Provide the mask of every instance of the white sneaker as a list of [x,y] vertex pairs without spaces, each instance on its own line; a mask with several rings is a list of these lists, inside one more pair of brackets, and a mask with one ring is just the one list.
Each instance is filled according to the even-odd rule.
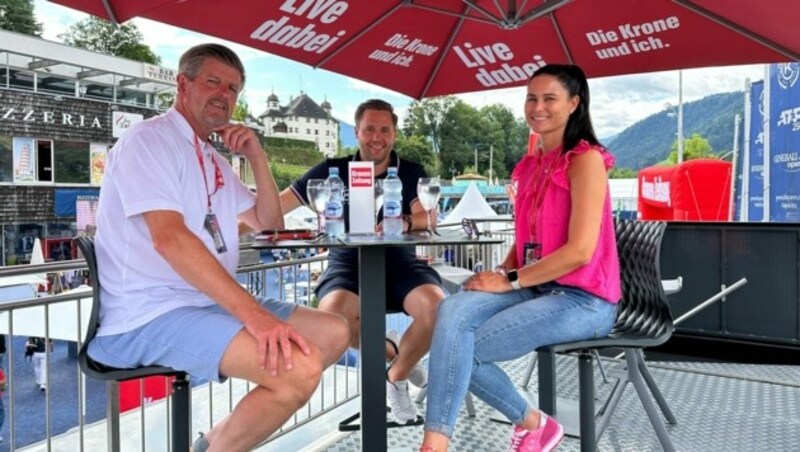
[[386,390],[392,415],[397,423],[404,424],[417,419],[418,413],[417,409],[410,396],[408,388],[408,382],[404,380],[393,382],[386,381]]
[[[418,388],[422,388],[426,386],[427,382],[427,370],[419,361],[414,367],[408,377],[409,382]],[[394,330],[388,330],[386,334],[386,339],[394,348],[396,355],[395,360],[399,351],[399,345],[401,338],[400,334]]]

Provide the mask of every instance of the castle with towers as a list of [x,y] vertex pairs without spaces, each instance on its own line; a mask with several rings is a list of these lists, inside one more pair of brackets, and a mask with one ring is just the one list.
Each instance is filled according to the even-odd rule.
[[281,105],[278,96],[273,93],[268,96],[266,110],[258,116],[257,120],[263,125],[262,132],[265,136],[298,139],[316,143],[318,150],[327,157],[331,157],[336,154],[339,136],[339,122],[331,114],[331,104],[326,100],[318,104],[301,90],[299,97],[291,97],[287,105]]

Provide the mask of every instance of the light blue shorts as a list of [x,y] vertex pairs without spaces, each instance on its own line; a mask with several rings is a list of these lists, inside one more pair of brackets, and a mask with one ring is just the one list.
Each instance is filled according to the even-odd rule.
[[[159,365],[187,372],[195,379],[225,381],[226,377],[220,375],[219,366],[222,358],[234,336],[243,328],[243,323],[217,304],[204,307],[182,307],[167,312],[146,324],[131,331],[122,334],[96,337],[89,343],[88,353],[91,358],[106,365],[118,368],[133,368],[142,366]],[[296,304],[283,302],[267,298],[256,298],[261,305],[283,321],[287,320],[296,308]]]

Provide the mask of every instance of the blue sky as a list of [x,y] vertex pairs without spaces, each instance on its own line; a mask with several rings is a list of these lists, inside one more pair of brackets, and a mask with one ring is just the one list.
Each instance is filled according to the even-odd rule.
[[[145,42],[161,57],[163,66],[175,68],[180,54],[188,48],[199,43],[211,41],[224,43],[236,51],[244,62],[248,77],[245,95],[253,113],[257,116],[265,110],[267,96],[273,92],[278,95],[282,104],[303,91],[319,103],[326,99],[332,104],[334,117],[353,124],[353,114],[358,104],[369,98],[378,97],[393,103],[402,120],[412,99],[404,95],[348,77],[316,69],[240,45],[146,20],[134,19],[135,23],[143,34]],[[591,112],[598,136],[602,138],[616,134],[638,121],[665,108],[665,103],[678,104],[678,71],[601,78],[590,80],[592,100]],[[763,78],[763,65],[683,70],[683,102],[689,102],[710,94],[744,89],[745,79],[757,80]],[[59,41],[57,35],[63,33],[73,23],[87,17],[83,13],[41,0],[34,0],[36,19],[43,23],[45,39]],[[525,90],[518,87],[457,96],[476,108],[490,104],[501,103],[510,107],[517,117],[521,117]]]

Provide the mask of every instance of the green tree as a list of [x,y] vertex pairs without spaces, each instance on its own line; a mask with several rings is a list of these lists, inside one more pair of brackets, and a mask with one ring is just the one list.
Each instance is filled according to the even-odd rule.
[[42,24],[36,21],[33,4],[33,0],[0,0],[0,28],[10,31],[40,37],[43,30]]
[[491,154],[492,178],[506,178],[514,166],[525,152],[529,132],[526,123],[517,119],[508,107],[498,104],[486,106],[479,110],[452,96],[436,98],[413,102],[410,107],[403,126],[403,131],[408,138],[415,136],[422,137],[431,145],[439,161],[439,168],[435,173],[449,178],[465,172],[468,166],[474,168],[476,155],[478,160],[478,167],[482,175],[489,176]]
[[93,51],[157,65],[161,63],[161,58],[154,53],[143,41],[143,35],[133,23],[127,23],[116,26],[108,21],[92,16],[70,26],[66,32],[58,36],[65,44]]
[[611,169],[609,173],[609,179],[624,179],[637,178],[638,172],[632,169],[628,168],[618,168],[616,167]]
[[[441,157],[442,145],[442,129],[445,118],[448,113],[459,100],[453,96],[444,96],[412,102],[409,108],[408,115],[405,120],[403,126],[403,132],[407,137],[414,136],[427,137],[432,146],[434,153]],[[439,164],[441,164],[441,158],[439,158]],[[438,169],[434,174],[439,173]]]
[[474,165],[474,159],[477,153],[480,168],[488,170],[489,149],[493,142],[490,132],[490,123],[488,119],[481,116],[475,108],[458,99],[453,106],[443,118],[441,129],[441,148],[440,157],[443,169],[451,172],[454,167],[458,173],[463,173],[467,165]]
[[163,110],[170,108],[174,103],[176,96],[176,90],[167,90],[165,91],[159,92],[156,96],[158,102],[157,107]]
[[406,138],[398,133],[394,147],[400,156],[411,161],[418,163],[424,166],[428,174],[436,174],[436,156],[429,141],[425,137],[413,136]]
[[238,121],[245,121],[250,111],[249,106],[246,100],[244,91],[239,93],[237,103],[232,114],[232,119]]
[[[700,135],[699,133],[693,133],[690,137],[684,140],[683,159],[685,161],[693,159],[714,157],[713,149],[708,140]],[[677,164],[677,153],[678,144],[676,140],[673,144],[670,152],[666,160],[666,163],[671,164]]]

